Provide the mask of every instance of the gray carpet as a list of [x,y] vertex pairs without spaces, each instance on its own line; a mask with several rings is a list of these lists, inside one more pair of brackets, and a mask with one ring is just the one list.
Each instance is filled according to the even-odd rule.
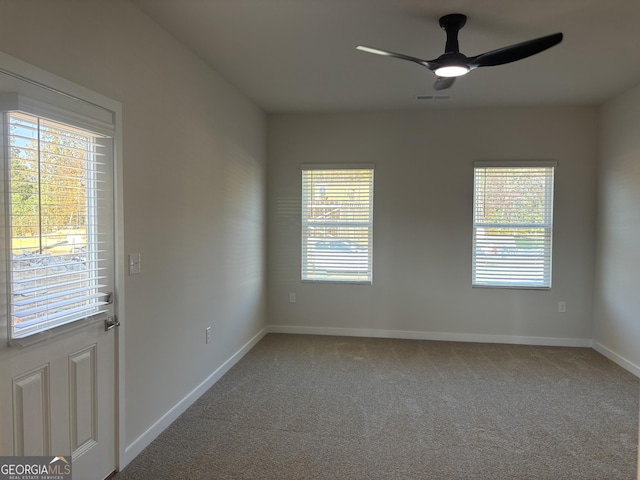
[[435,479],[631,480],[636,478],[639,380],[591,349],[362,338],[269,334],[114,479],[119,480],[142,479]]

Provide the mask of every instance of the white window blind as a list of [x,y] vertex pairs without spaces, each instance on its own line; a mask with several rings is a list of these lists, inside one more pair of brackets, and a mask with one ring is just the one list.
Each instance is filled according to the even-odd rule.
[[372,166],[338,167],[320,166],[322,167],[303,166],[302,175],[302,280],[337,282],[372,283],[372,244],[374,171]]
[[104,212],[104,174],[107,166],[103,160],[104,150],[110,148],[110,139],[90,131],[56,122],[31,114],[13,111],[4,113],[4,128],[8,154],[5,180],[8,202],[10,258],[9,263],[9,304],[11,323],[11,338],[21,338],[100,313],[107,302],[110,287],[102,283],[104,270],[110,257],[104,232],[100,227],[100,217],[109,211]]
[[532,162],[475,162],[473,222],[473,258],[472,273],[474,286],[526,288],[551,288],[554,173],[556,162],[548,161]]

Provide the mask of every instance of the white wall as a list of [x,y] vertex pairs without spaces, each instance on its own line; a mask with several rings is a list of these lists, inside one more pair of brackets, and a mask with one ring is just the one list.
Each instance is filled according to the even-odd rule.
[[[142,274],[126,277],[126,358],[126,445],[133,442],[244,345],[265,327],[265,181],[266,115],[126,0],[93,1],[3,0],[0,18],[0,50],[116,100],[123,104],[123,126],[125,251],[142,253]],[[205,326],[213,326],[213,343],[205,345]]]
[[[282,114],[269,116],[268,180],[269,228],[269,322],[276,331],[381,335],[429,338],[579,345],[591,345],[594,266],[595,196],[595,169],[597,150],[597,110],[593,108],[532,108],[522,109],[444,110],[396,113]],[[557,159],[553,267],[553,289],[546,291],[471,288],[471,267],[473,161],[480,159]],[[302,283],[300,279],[300,163],[348,163],[375,162],[374,235],[373,286]],[[567,301],[567,313],[557,313],[560,300]],[[288,291],[297,293],[297,303],[288,303]]]
[[601,142],[598,166],[598,206],[596,299],[594,314],[594,337],[596,349],[622,364],[640,376],[640,175],[640,85],[610,101],[601,108]]

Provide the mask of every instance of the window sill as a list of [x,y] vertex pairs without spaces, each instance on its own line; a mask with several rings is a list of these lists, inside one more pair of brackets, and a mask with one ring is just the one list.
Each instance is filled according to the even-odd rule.
[[546,291],[551,290],[551,286],[538,286],[516,285],[472,285],[472,288],[485,289],[500,289],[523,290],[536,290],[541,291],[539,290]]
[[329,284],[352,285],[360,285],[371,286],[373,281],[368,281],[346,280],[319,280],[303,279],[302,282],[307,284],[311,283],[316,284]]

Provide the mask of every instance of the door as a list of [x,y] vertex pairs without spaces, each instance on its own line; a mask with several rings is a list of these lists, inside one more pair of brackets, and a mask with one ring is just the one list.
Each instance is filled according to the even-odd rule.
[[[37,78],[14,75],[25,64],[0,55],[0,109],[2,113],[2,179],[0,186],[4,212],[0,226],[2,242],[0,288],[1,343],[0,348],[0,455],[72,457],[72,478],[103,480],[116,469],[116,372],[117,328],[105,328],[115,324],[114,212],[113,177],[114,113],[95,103],[75,97],[73,84],[47,74]],[[42,77],[48,82],[61,82],[67,90],[62,94],[50,83],[43,85]],[[31,75],[39,76],[39,70],[30,67],[25,69]]]

